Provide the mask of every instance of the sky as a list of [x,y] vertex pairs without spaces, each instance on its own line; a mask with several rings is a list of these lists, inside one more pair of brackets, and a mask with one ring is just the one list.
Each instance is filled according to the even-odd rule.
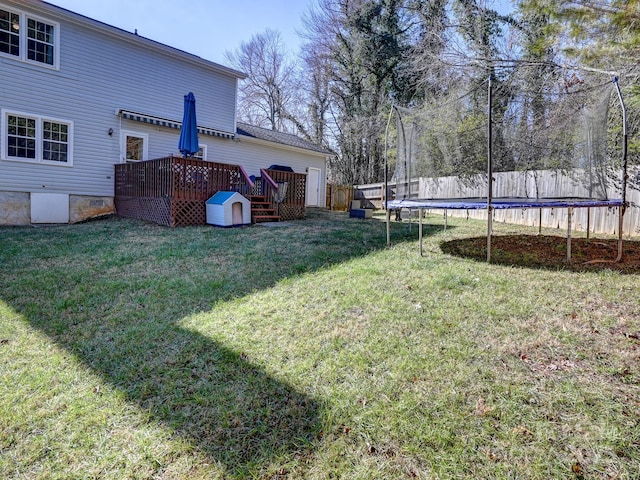
[[[48,2],[133,33],[137,29],[139,35],[191,53],[211,61],[229,66],[224,52],[236,50],[242,42],[248,42],[254,34],[263,33],[268,27],[281,33],[284,45],[291,54],[296,54],[302,41],[297,32],[303,30],[302,16],[312,5],[316,5],[316,0],[47,0]],[[486,0],[503,12],[510,10],[511,0]]]
[[264,32],[268,28],[280,31],[285,46],[291,53],[295,53],[299,47],[301,40],[295,31],[303,30],[302,15],[315,1],[311,0],[93,0],[46,0],[50,3],[131,32],[137,30],[140,35],[224,65],[229,65],[224,56],[225,52],[237,49],[241,43],[249,41],[253,35]]

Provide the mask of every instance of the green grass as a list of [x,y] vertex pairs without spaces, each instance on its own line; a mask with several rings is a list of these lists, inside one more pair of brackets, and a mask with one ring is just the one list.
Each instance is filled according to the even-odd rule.
[[[393,248],[385,248],[385,226],[380,215],[372,220],[348,219],[346,214],[311,210],[306,220],[271,228],[218,229],[210,227],[168,228],[117,218],[70,226],[0,229],[0,479],[126,478],[203,479],[217,478],[480,479],[640,479],[640,289],[637,275],[603,270],[589,272],[492,264],[443,253],[441,246],[453,240],[483,235],[484,223],[452,218],[444,232],[441,217],[429,218],[422,258],[418,255],[416,225],[392,223]],[[497,224],[496,229],[521,234],[528,229]]]

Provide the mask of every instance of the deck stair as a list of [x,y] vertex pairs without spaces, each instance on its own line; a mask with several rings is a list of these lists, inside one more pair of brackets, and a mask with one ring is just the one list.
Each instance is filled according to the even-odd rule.
[[276,209],[271,206],[271,202],[267,201],[265,196],[257,195],[251,195],[251,209],[252,223],[275,222],[280,222],[280,216],[276,214]]

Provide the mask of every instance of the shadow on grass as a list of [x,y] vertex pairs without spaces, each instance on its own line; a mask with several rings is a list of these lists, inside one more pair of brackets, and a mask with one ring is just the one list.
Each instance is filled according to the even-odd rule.
[[[571,263],[567,264],[567,238],[558,236],[534,235],[494,235],[491,240],[491,263],[503,265],[542,269],[580,271],[594,271],[611,270],[629,274],[640,274],[640,242],[624,240],[623,245],[623,256],[620,262],[615,262],[618,251],[617,239],[600,239],[572,238],[571,243]],[[483,236],[441,242],[440,246],[443,252],[452,255],[486,262],[487,254],[487,237]]]
[[[315,212],[308,219],[282,228],[215,229],[211,227],[173,229],[115,218],[75,226],[33,229],[0,229],[0,239],[5,247],[0,255],[0,289],[3,299],[26,320],[72,354],[124,394],[128,400],[177,433],[205,455],[227,468],[227,475],[242,477],[279,457],[302,455],[312,449],[319,430],[320,408],[317,400],[266,373],[243,352],[234,351],[209,337],[181,327],[179,322],[189,315],[211,310],[216,304],[273,286],[280,280],[354,259],[385,248],[384,222],[349,219],[345,215]],[[404,231],[406,225],[392,224],[394,244],[417,236]]]

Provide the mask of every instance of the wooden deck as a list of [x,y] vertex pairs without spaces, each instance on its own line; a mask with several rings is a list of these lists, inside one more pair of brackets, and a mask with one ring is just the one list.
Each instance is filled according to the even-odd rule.
[[[206,224],[206,201],[219,191],[236,191],[250,199],[254,195],[262,195],[282,220],[292,220],[304,218],[305,211],[306,175],[272,170],[262,170],[258,181],[253,183],[242,166],[172,156],[163,158],[139,162],[116,164],[114,182],[116,213],[121,216],[146,220],[171,227]],[[282,194],[286,187],[286,194]]]

